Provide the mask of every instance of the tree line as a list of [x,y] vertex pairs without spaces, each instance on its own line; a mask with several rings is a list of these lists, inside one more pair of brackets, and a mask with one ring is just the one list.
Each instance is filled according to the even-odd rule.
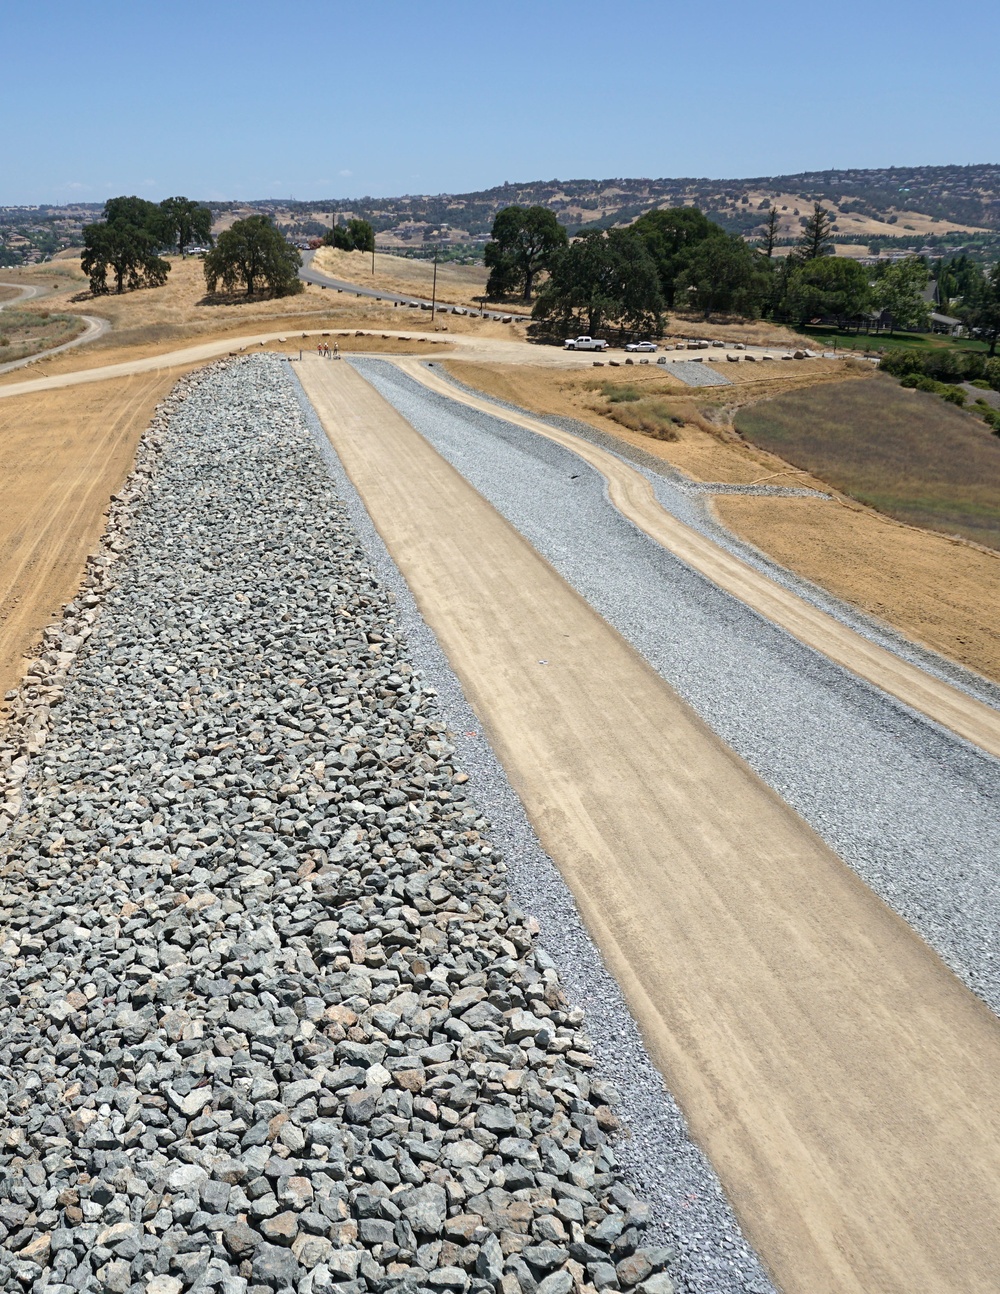
[[208,242],[211,236],[212,215],[208,207],[184,197],[171,197],[157,204],[132,195],[112,198],[105,203],[102,220],[83,226],[84,249],[80,265],[89,277],[92,294],[99,295],[109,292],[108,275],[113,275],[116,292],[147,286],[160,286],[165,282],[171,266],[159,253],[175,247],[181,256],[194,241]]
[[[798,245],[786,256],[774,256],[779,215],[772,209],[759,246],[728,233],[694,206],[648,211],[627,227],[586,231],[572,241],[549,208],[510,206],[498,212],[484,255],[490,273],[486,292],[493,300],[516,295],[529,302],[541,277],[545,275],[534,306],[534,317],[553,330],[581,330],[594,334],[607,325],[638,332],[659,333],[665,310],[697,311],[708,321],[716,312],[800,324],[816,318],[834,318],[840,326],[855,326],[887,311],[895,329],[925,328],[930,308],[924,297],[930,273],[921,257],[868,268],[853,260],[832,256],[832,217],[818,202],[805,222]],[[938,269],[939,285],[955,291],[950,305],[969,327],[995,347],[1000,319],[1000,264],[987,272],[965,258]]]
[[249,297],[262,288],[277,296],[303,290],[297,273],[302,259],[267,216],[256,215],[237,221],[213,240],[211,208],[185,197],[171,197],[157,204],[132,195],[109,199],[105,204],[101,220],[84,226],[81,267],[88,276],[93,295],[108,294],[111,275],[116,292],[165,285],[171,264],[160,254],[171,249],[183,255],[191,244],[207,244],[210,248],[203,261],[207,291],[214,294],[220,286],[228,294],[242,287]]
[[357,218],[351,218],[344,225],[336,224],[324,234],[322,241],[324,246],[331,246],[340,250],[351,251],[355,250],[370,253],[375,251],[375,233],[373,227],[368,221]]

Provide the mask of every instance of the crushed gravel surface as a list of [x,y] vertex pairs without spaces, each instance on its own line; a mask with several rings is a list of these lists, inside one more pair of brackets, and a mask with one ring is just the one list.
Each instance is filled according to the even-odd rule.
[[[690,1146],[628,1019],[596,1001],[588,1030],[582,999],[606,993],[607,976],[481,739],[465,773],[444,721],[469,714],[411,605],[393,601],[393,575],[356,501],[324,466],[323,448],[284,362],[259,356],[220,363],[179,384],[142,442],[137,470],[111,510],[106,544],[13,701],[16,718],[0,754],[7,820],[0,877],[0,1288],[35,1292],[385,1294],[398,1288],[473,1294],[769,1290],[698,1155]],[[511,894],[510,878],[567,927],[551,940]]]
[[707,367],[702,362],[690,361],[676,361],[666,366],[666,371],[688,385],[693,386],[708,386],[731,385],[730,380],[717,370]]
[[[1000,1014],[1000,963],[995,934],[1000,922],[1000,764],[805,646],[675,559],[612,508],[599,475],[571,452],[520,427],[431,393],[387,362],[354,360],[356,367],[642,654],[727,743],[749,763],[887,903],[914,927],[991,1009]],[[707,533],[726,532],[705,523],[704,505],[655,472],[647,471],[665,508]],[[995,700],[995,690],[973,678],[974,691],[983,699]],[[940,671],[960,684],[969,680],[964,670]],[[824,608],[840,614],[842,605],[825,597]],[[907,655],[922,661],[924,653],[904,645]],[[893,634],[881,632],[883,645],[893,646]],[[864,618],[841,616],[856,627]]]

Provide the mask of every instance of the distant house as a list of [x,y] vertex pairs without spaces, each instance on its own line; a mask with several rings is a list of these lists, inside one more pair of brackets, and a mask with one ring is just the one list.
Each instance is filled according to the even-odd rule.
[[961,336],[963,331],[962,320],[936,312],[931,312],[929,316],[932,333],[945,334],[955,337]]

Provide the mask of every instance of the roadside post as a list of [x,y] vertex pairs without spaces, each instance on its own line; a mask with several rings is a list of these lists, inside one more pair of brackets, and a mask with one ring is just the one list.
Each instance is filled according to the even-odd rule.
[[435,245],[433,277],[432,286],[432,325],[436,315],[436,284],[438,257],[438,247]]

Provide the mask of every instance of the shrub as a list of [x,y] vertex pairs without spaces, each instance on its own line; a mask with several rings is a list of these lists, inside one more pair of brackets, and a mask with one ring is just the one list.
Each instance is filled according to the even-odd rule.
[[970,384],[979,389],[986,390],[992,389],[990,383],[983,379],[975,379]]
[[602,388],[604,396],[612,403],[628,403],[637,401],[642,398],[641,393],[635,386],[623,385],[619,386],[611,383],[604,383]]
[[1000,391],[1000,357],[988,359],[985,363],[983,376],[990,385],[992,389]]
[[897,377],[902,377],[912,374],[920,374],[924,372],[923,354],[915,350],[903,348],[892,348],[882,358],[880,366],[885,372]]
[[676,427],[683,425],[684,419],[677,415],[667,402],[656,398],[647,398],[637,407],[631,404],[624,407],[612,407],[607,414],[622,425],[664,441],[675,441],[679,439]]
[[966,393],[957,387],[949,387],[941,392],[942,398],[951,403],[961,407],[966,404]]

